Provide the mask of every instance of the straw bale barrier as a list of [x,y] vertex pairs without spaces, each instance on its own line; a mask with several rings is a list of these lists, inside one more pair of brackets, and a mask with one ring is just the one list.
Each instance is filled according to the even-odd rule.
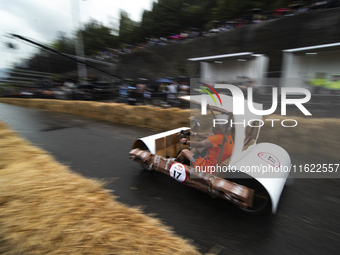
[[[259,140],[259,142],[269,142],[277,144],[281,146],[291,153],[291,152],[303,154],[309,156],[320,158],[330,159],[330,158],[338,160],[339,159],[340,145],[340,139],[339,135],[340,125],[340,119],[330,118],[320,118],[298,117],[285,117],[278,115],[272,115],[267,117],[267,119],[276,119],[281,120],[276,122],[273,129],[270,122],[266,123],[261,129]],[[295,119],[299,124],[295,127],[284,127],[279,123],[285,119]],[[292,125],[295,123],[287,121],[286,125]]]
[[[134,106],[116,103],[104,103],[85,101],[72,101],[33,99],[1,98],[0,102],[61,112],[79,115],[86,117],[132,125],[151,128],[161,130],[168,130],[189,125],[190,110],[182,110],[177,108],[163,109],[158,107],[140,106]],[[291,118],[277,115],[266,116],[266,119],[279,119],[280,122],[275,122],[273,127],[271,127],[271,122],[265,122],[260,135],[259,142],[269,142],[277,144],[283,147],[290,153],[298,153],[310,156],[317,157],[338,159],[338,153],[340,150],[340,139],[338,134],[340,129],[340,119],[333,119],[302,117],[293,117],[299,123],[295,128],[281,127],[280,121]],[[199,110],[193,110],[198,112],[197,117],[200,117]]]
[[10,130],[0,121],[0,243],[0,254],[7,254],[162,254],[199,254],[195,248],[176,235],[158,220],[145,215],[138,209],[130,208],[116,201],[114,196],[107,190],[103,189],[103,184],[98,181],[90,180],[70,171],[67,167],[57,162],[46,152],[30,144]]

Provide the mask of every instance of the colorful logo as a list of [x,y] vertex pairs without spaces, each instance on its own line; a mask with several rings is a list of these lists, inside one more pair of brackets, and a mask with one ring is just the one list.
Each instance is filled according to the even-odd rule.
[[258,155],[261,159],[270,164],[274,166],[275,167],[279,167],[281,166],[280,162],[278,158],[272,154],[265,152],[261,152],[259,153],[258,154]]
[[202,92],[202,93],[206,93],[211,96],[211,97],[213,100],[215,104],[216,107],[217,105],[216,101],[215,99],[211,93],[208,89],[210,89],[218,98],[221,105],[222,107],[222,102],[220,97],[216,90],[212,87],[209,85],[204,83],[198,82],[198,83],[203,85],[204,86],[200,86],[200,88]]

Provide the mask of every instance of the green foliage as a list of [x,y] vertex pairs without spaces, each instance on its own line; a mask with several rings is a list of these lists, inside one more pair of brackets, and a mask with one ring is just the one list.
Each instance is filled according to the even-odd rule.
[[[211,6],[215,6],[216,0],[189,0],[185,1],[181,0],[161,0],[153,3],[152,11],[144,11],[140,24],[134,24],[134,28],[129,31],[125,29],[120,31],[119,36],[121,41],[130,44],[145,41],[145,38],[152,37],[166,37],[171,35],[180,33],[190,28],[202,29],[209,20],[210,18],[210,12]],[[120,27],[132,27],[130,26],[125,23],[131,24],[125,15],[121,15],[120,23]],[[129,37],[126,33],[130,33]]]
[[[106,48],[114,48],[118,46],[119,41],[118,36],[113,35],[112,29],[107,27],[95,20],[92,20],[84,25],[84,27],[76,32],[77,35],[79,35],[80,31],[83,39],[83,43],[85,55],[91,55]],[[51,47],[61,52],[74,55],[75,53],[75,38],[68,38],[64,33],[60,32],[56,41],[51,44]]]
[[243,14],[247,12],[249,12],[250,7],[248,1],[228,0],[219,0],[217,3],[216,7],[211,8],[212,18],[215,20],[221,21],[222,20],[234,19],[239,17]]
[[213,27],[220,22],[221,25],[224,21],[245,17],[252,18],[252,9],[259,8],[265,11],[271,11],[277,8],[286,7],[294,1],[290,0],[208,0],[159,0],[153,3],[152,11],[144,11],[141,22],[138,24],[129,19],[126,12],[121,12],[119,37],[121,42],[132,44],[144,41],[149,37],[166,37],[172,34],[177,34],[193,28],[201,30]]
[[309,83],[315,86],[324,86],[325,84],[328,80],[326,79],[312,79],[308,82],[311,82]]
[[74,39],[70,38],[67,37],[65,33],[61,32],[59,32],[57,38],[57,40],[53,42],[50,46],[55,49],[61,52],[74,55],[75,54]]
[[[259,8],[265,11],[271,11],[277,8],[281,8],[286,7],[294,1],[290,0],[194,0],[159,0],[153,3],[152,10],[150,11],[145,10],[139,23],[134,21],[129,18],[128,13],[122,10],[120,16],[118,36],[113,34],[113,29],[105,26],[97,21],[93,20],[89,22],[81,29],[84,45],[85,55],[90,55],[107,48],[123,47],[124,44],[134,44],[142,42],[151,37],[167,37],[173,34],[177,34],[193,28],[197,30],[202,30],[216,26],[218,24],[222,24],[226,21],[244,17],[251,17],[253,8]],[[62,52],[70,54],[75,54],[74,45],[74,38],[68,38],[64,33],[60,33],[57,39],[51,46]]]
[[328,89],[340,89],[340,80],[338,81],[333,81],[326,79],[312,79],[308,82],[311,84],[315,86],[319,86],[324,87]]
[[125,11],[121,10],[120,15],[119,34],[119,41],[121,44],[124,43],[132,43],[134,42],[136,37],[136,33],[139,33],[138,28],[138,23],[130,19],[128,15]]
[[118,46],[118,37],[112,34],[112,29],[111,29],[107,27],[95,20],[92,20],[87,23],[81,31],[83,39],[83,42],[85,55],[91,55],[106,48],[114,48]]
[[[243,17],[251,17],[253,8],[259,8],[265,11],[271,11],[277,8],[287,7],[293,0],[193,0],[159,0],[153,3],[152,10],[150,11],[145,10],[143,14],[142,19],[139,23],[130,19],[127,12],[121,10],[120,16],[118,36],[113,35],[113,29],[105,26],[97,21],[93,20],[89,22],[81,29],[84,45],[85,55],[90,55],[107,48],[123,47],[124,44],[134,44],[142,42],[151,37],[166,37],[172,34],[178,34],[185,31],[194,28],[198,30],[202,30],[213,27],[220,23],[221,24],[226,21]],[[75,54],[74,45],[74,38],[68,38],[64,33],[60,33],[57,40],[51,46],[62,52],[70,54]]]

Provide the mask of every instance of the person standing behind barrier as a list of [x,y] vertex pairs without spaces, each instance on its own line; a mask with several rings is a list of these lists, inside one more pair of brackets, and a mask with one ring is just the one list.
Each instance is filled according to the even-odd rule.
[[168,92],[167,98],[168,100],[168,104],[174,104],[177,97],[178,89],[178,88],[177,84],[173,83],[167,86]]
[[165,83],[161,83],[158,89],[158,92],[167,92],[167,85]]
[[156,101],[158,102],[157,105],[159,105],[166,104],[167,94],[168,93],[167,88],[167,84],[162,82],[159,86],[158,88],[157,99]]
[[187,95],[190,94],[190,87],[187,82],[181,82],[181,85],[179,87],[180,93]]
[[146,85],[141,83],[140,83],[136,85],[136,92],[137,102],[135,103],[139,104],[143,104],[144,94],[144,93],[146,90]]
[[121,99],[121,103],[128,103],[128,96],[129,94],[128,89],[128,85],[126,84],[121,84],[123,85],[119,86],[119,94]]
[[75,86],[75,85],[71,79],[67,79],[69,80],[66,80],[63,84],[64,97],[66,98],[63,98],[68,100],[73,98],[72,95],[72,90]]
[[144,91],[144,104],[149,105],[153,104],[152,103],[152,98],[151,100],[152,95],[151,90],[149,88],[145,88],[147,89]]

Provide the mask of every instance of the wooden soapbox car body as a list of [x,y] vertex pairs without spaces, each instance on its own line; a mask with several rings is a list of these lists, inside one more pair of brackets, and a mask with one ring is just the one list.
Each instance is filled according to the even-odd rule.
[[[262,116],[255,115],[248,110],[241,116],[232,114],[232,98],[226,95],[221,95],[223,102],[230,102],[222,107],[210,106],[214,103],[208,101],[207,107],[213,117],[220,113],[229,115],[229,124],[231,119],[236,123],[250,123],[251,125],[234,124],[233,133],[230,126],[223,131],[225,136],[229,133],[232,135],[234,143],[233,153],[230,157],[222,162],[217,162],[223,171],[216,171],[211,174],[204,171],[199,171],[188,164],[182,164],[173,160],[183,148],[190,149],[189,145],[184,145],[179,143],[180,136],[190,132],[199,132],[199,127],[193,127],[194,131],[188,127],[183,127],[142,138],[136,140],[130,152],[130,158],[142,164],[145,169],[159,171],[187,185],[208,193],[213,197],[218,197],[227,200],[243,211],[250,214],[262,214],[270,209],[274,213],[276,212],[281,194],[289,174],[291,162],[290,157],[284,149],[277,145],[270,143],[263,143],[257,144],[257,140],[259,136],[260,130],[259,120],[262,120]],[[201,105],[201,98],[197,96],[182,97],[183,100],[187,100],[194,104]],[[258,109],[262,109],[262,105],[254,103],[254,106]],[[187,139],[197,139],[189,135]],[[221,148],[219,161],[223,152]]]

